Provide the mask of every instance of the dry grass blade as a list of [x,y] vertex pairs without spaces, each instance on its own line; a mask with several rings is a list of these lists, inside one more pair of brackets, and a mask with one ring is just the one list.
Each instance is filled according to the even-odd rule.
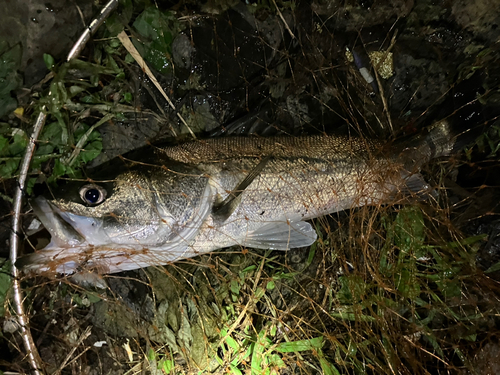
[[[152,72],[129,38],[125,31],[123,31],[118,34],[118,38],[121,42],[125,48],[132,56],[141,68],[147,75],[168,103],[173,110],[176,111],[176,109],[173,103],[165,92]],[[187,123],[179,112],[175,112],[177,116],[180,120],[186,127],[193,138],[193,139],[197,139],[195,135]],[[174,130],[172,129],[174,136],[177,136]]]

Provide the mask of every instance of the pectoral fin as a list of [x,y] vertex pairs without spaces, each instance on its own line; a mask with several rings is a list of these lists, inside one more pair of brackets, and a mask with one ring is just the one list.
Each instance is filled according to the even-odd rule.
[[239,185],[232,191],[229,194],[222,202],[213,206],[213,214],[225,221],[234,211],[239,202],[239,198],[243,192],[259,175],[270,160],[271,156],[267,156],[261,160],[257,166],[255,166]]
[[263,249],[280,250],[287,250],[293,248],[303,247],[312,245],[317,238],[317,234],[311,224],[307,222],[299,221],[295,222],[291,221],[286,221],[282,222],[270,222],[247,236],[244,241],[245,246]]

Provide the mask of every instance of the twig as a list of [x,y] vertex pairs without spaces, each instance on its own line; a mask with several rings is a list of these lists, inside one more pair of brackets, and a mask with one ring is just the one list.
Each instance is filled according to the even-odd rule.
[[118,0],[110,0],[101,10],[100,14],[92,20],[92,21],[82,34],[69,53],[67,57],[67,61],[77,57],[81,52],[90,38],[95,32],[104,22],[111,12],[116,8],[118,4]]
[[90,336],[92,327],[90,326],[86,328],[86,329],[80,337],[79,339],[68,354],[59,367],[54,373],[54,375],[59,375],[64,368],[65,367],[72,356],[81,343],[89,336]]
[[394,46],[398,32],[397,28],[391,40],[389,48],[387,49],[382,58],[374,67],[374,72],[380,94],[381,99],[384,107],[384,111],[387,117],[388,122],[392,136],[394,136],[394,128],[392,122],[391,115],[390,117],[389,107],[386,99],[381,80],[378,73],[378,69],[382,63],[386,60],[387,56]]
[[[146,63],[133,44],[130,40],[128,36],[125,31],[118,34],[118,38],[126,49],[136,61],[142,70],[143,70],[163,96],[171,108],[176,112],[177,116],[180,120],[186,127],[190,133],[193,138],[196,139],[195,135],[182,116],[176,109],[173,103],[163,89],[149,68]],[[173,130],[174,136],[177,136]]]
[[283,23],[284,23],[285,27],[289,33],[292,38],[292,39],[296,39],[295,35],[294,35],[284,18],[282,14],[275,1],[276,0],[272,0],[273,4],[276,8],[279,16]]
[[14,305],[21,332],[22,339],[33,374],[38,375],[42,374],[40,371],[42,362],[29,329],[29,320],[24,311],[22,291],[19,279],[19,272],[15,265],[18,255],[19,244],[20,220],[23,195],[31,159],[34,153],[35,147],[35,143],[42,129],[46,119],[46,115],[42,110],[38,116],[21,165],[17,188],[15,193],[13,211],[12,230],[10,238],[10,259],[12,263],[11,271],[13,282],[12,287],[13,291]]
[[[11,272],[13,281],[12,285],[14,306],[21,331],[21,335],[27,355],[28,361],[34,375],[41,375],[42,362],[29,329],[29,322],[24,310],[22,291],[19,280],[19,272],[15,265],[18,255],[19,243],[20,221],[22,201],[30,164],[35,148],[35,144],[46,120],[45,106],[40,112],[35,123],[24,157],[21,163],[20,172],[14,198],[12,226],[12,230],[10,238],[10,259],[12,263]],[[101,11],[98,17],[94,19],[75,44],[68,55],[68,61],[78,56],[91,36],[104,21],[111,12],[118,4],[118,0],[110,0]],[[53,76],[49,75],[47,77],[51,78]]]

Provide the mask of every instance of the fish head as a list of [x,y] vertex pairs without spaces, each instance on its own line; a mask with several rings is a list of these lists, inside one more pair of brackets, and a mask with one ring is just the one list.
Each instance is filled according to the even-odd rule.
[[211,188],[207,178],[192,170],[177,171],[153,167],[134,168],[107,179],[90,179],[84,182],[70,182],[64,185],[51,196],[35,198],[31,203],[34,213],[51,235],[51,242],[43,249],[20,259],[19,263],[26,270],[69,274],[84,268],[98,268],[99,272],[110,273],[139,268],[155,264],[164,264],[177,259],[184,253],[210,211],[212,196]]

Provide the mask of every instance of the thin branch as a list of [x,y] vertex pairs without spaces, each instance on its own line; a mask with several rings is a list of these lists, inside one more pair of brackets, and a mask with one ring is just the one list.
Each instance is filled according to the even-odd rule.
[[40,371],[42,362],[29,329],[29,320],[24,311],[22,290],[20,284],[19,275],[19,271],[15,265],[17,259],[20,240],[20,218],[25,185],[28,175],[29,166],[35,150],[35,143],[42,129],[46,119],[46,115],[42,110],[39,114],[27,147],[20,169],[20,173],[14,199],[12,226],[12,230],[10,238],[10,257],[12,264],[11,271],[13,282],[12,288],[13,292],[14,305],[19,325],[21,330],[21,334],[28,360],[32,369],[32,373],[36,375],[42,375]]

